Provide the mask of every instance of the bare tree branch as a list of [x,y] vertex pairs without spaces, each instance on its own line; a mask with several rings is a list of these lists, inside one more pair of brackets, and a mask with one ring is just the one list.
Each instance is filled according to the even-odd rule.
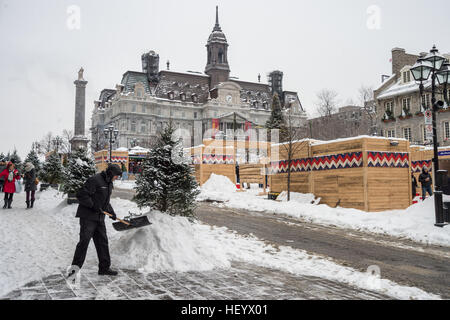
[[324,89],[317,93],[317,99],[318,99],[316,103],[317,107],[317,110],[321,116],[329,116],[335,112],[336,112],[338,100],[337,99],[338,93],[333,90],[328,89]]

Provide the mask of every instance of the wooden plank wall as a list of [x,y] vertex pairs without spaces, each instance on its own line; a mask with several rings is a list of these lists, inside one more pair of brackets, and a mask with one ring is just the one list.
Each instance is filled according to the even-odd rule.
[[[410,175],[411,169],[410,165],[411,160],[410,158],[408,167],[402,168],[391,167],[387,168],[383,167],[365,167],[367,178],[368,206],[368,211],[380,211],[398,209],[404,209],[410,206],[412,202],[412,188]],[[391,146],[390,140],[384,139],[366,139],[366,152],[374,151],[375,152],[387,152],[394,153],[407,152],[411,158],[409,142],[403,140],[398,140],[399,146]]]
[[264,165],[262,164],[244,164],[239,166],[240,185],[241,184],[242,186],[244,182],[247,183],[253,183],[264,184],[265,179],[264,170]]
[[196,173],[196,178],[199,185],[203,185],[210,177],[212,173],[228,177],[234,184],[236,183],[235,164],[201,164],[199,165],[195,165]]

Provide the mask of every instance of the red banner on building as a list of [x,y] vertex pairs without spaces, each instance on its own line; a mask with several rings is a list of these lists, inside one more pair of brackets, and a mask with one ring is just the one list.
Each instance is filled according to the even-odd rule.
[[219,130],[220,123],[219,119],[215,118],[213,119],[212,120],[212,138],[214,139],[216,134]]
[[247,141],[250,140],[251,135],[252,123],[248,121],[247,122],[246,120],[244,129],[246,134],[246,139]]

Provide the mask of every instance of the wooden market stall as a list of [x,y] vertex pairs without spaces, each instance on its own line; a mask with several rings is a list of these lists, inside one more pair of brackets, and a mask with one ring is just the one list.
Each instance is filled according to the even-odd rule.
[[[378,211],[407,208],[412,203],[409,154],[409,142],[402,139],[391,139],[363,136],[326,142],[315,142],[308,140],[303,140],[296,143],[298,147],[291,163],[291,192],[310,193],[321,198],[321,203],[334,207],[338,206],[343,207],[360,209],[366,211]],[[284,148],[279,148],[280,160],[271,163],[270,188],[272,192],[281,192],[287,190],[288,165]]]
[[[102,151],[95,152],[94,156],[95,160],[95,164],[98,172],[105,170],[107,168],[109,159],[109,151],[107,150],[100,150]],[[129,159],[128,156],[128,151],[118,150],[113,150],[111,159],[113,164],[117,164],[122,167],[123,163],[125,168],[128,168],[128,163]]]
[[203,144],[192,148],[184,149],[191,156],[192,164],[195,170],[195,176],[198,183],[202,185],[209,179],[212,173],[228,177],[233,183],[237,183],[236,174],[236,164],[239,164],[239,174],[241,182],[264,184],[265,176],[264,164],[269,162],[270,148],[270,143],[244,140],[235,140],[205,139]]

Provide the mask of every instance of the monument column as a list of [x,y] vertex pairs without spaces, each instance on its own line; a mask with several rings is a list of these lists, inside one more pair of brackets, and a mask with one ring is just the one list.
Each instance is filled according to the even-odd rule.
[[88,82],[84,80],[83,75],[84,70],[85,69],[81,68],[78,73],[78,79],[74,81],[76,87],[75,106],[75,115],[74,136],[71,141],[72,151],[80,147],[86,149],[87,147],[88,140],[85,134],[85,92],[86,86]]

